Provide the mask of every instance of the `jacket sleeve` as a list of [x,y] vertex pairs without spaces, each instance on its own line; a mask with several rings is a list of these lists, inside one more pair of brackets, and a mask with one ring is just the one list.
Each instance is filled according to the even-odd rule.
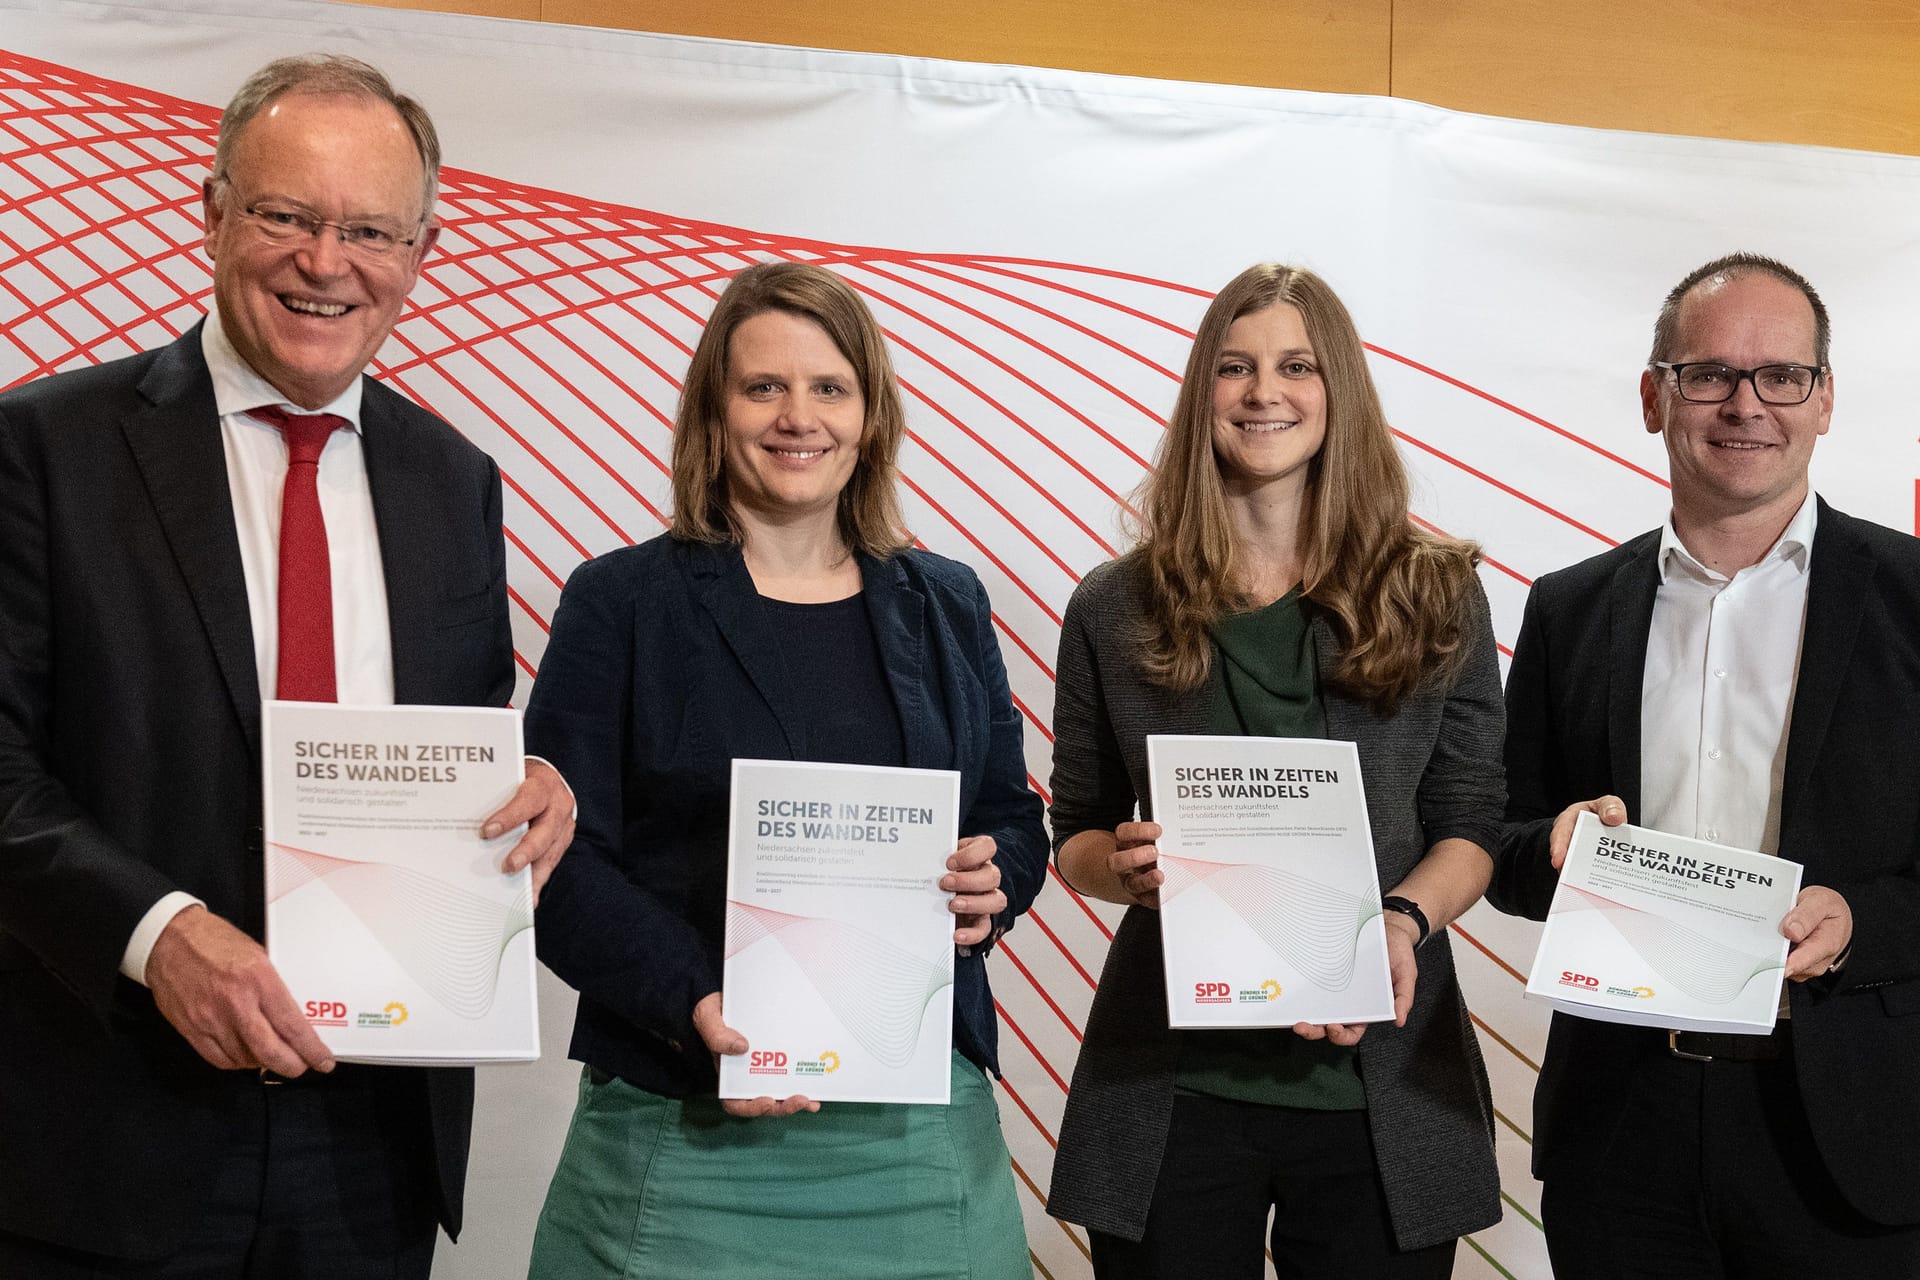
[[536,911],[537,954],[561,979],[632,1024],[684,1048],[692,1033],[691,1010],[699,1000],[722,987],[696,927],[630,873],[635,861],[624,846],[624,781],[630,764],[626,753],[637,728],[628,721],[636,665],[654,658],[635,649],[632,596],[618,566],[601,559],[579,567],[565,587],[525,717],[526,750],[549,760],[571,784],[579,807],[574,842],[545,887]]
[[996,917],[988,946],[1012,927],[1017,917],[1027,910],[1043,886],[1046,872],[1047,846],[1040,799],[1029,785],[1021,717],[1012,700],[1007,674],[993,627],[990,602],[983,586],[974,578],[972,603],[975,658],[985,691],[991,727],[984,774],[972,805],[960,824],[962,835],[990,835],[996,842],[995,864],[999,866],[1008,907]]
[[1530,591],[1506,684],[1507,720],[1505,754],[1508,793],[1505,825],[1499,841],[1495,872],[1486,897],[1499,911],[1544,921],[1558,880],[1558,873],[1550,864],[1548,839],[1552,823],[1562,807],[1554,798],[1567,794],[1568,784],[1558,763],[1564,756],[1555,739],[1549,676],[1550,656],[1541,620],[1540,587]]
[[8,945],[23,946],[99,1016],[107,1016],[118,977],[118,967],[136,923],[155,902],[179,886],[113,838],[79,804],[59,776],[54,760],[55,666],[63,640],[54,626],[53,569],[57,536],[44,473],[45,461],[26,415],[13,405],[0,409],[0,967],[6,967]]
[[1089,575],[1072,594],[1062,625],[1056,669],[1051,815],[1055,853],[1070,838],[1086,830],[1110,830],[1133,818],[1139,803],[1112,722],[1101,666],[1098,629],[1109,622],[1103,600],[1117,580],[1105,567]]
[[1463,659],[1448,689],[1434,746],[1417,789],[1417,803],[1428,847],[1451,838],[1467,840],[1496,857],[1502,833],[1502,816],[1506,798],[1501,752],[1506,721],[1489,606],[1477,578],[1470,583],[1463,605],[1462,635]]

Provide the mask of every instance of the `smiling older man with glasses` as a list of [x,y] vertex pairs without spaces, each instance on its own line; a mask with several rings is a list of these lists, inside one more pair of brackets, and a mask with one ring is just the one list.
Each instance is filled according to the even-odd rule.
[[[425,1277],[437,1222],[458,1230],[473,1089],[469,1070],[338,1067],[301,1014],[259,944],[263,920],[259,731],[262,696],[369,704],[505,705],[514,685],[497,468],[445,423],[365,376],[433,247],[439,151],[431,120],[372,67],[345,57],[282,59],[250,78],[225,112],[204,202],[215,306],[203,323],[160,350],[39,381],[0,396],[0,1277]],[[555,771],[538,763],[489,829],[532,823],[506,862],[543,880],[571,838],[571,797]]]

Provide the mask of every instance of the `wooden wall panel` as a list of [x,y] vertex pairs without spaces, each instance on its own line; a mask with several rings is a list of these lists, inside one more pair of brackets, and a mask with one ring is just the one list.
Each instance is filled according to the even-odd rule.
[[[931,4],[921,0],[519,0],[537,6],[545,21],[825,48],[1071,69],[1184,80],[1384,95],[1389,91],[1390,0],[976,0],[962,4]],[[440,0],[428,7],[413,0],[371,0],[392,7],[426,7],[493,13],[511,0]]]
[[1920,8],[1910,0],[1833,0],[1819,5],[1783,0],[1615,0],[1593,5],[1544,3],[1540,0],[1394,0],[1393,95],[1467,111],[1590,126],[1860,148],[1920,155]]
[[1588,6],[1531,0],[995,0],[942,6],[916,0],[368,0],[372,3],[786,44],[1056,67],[1166,78],[1354,93],[1387,93],[1454,109],[1589,126],[1842,146],[1920,155],[1920,4],[1906,0],[1605,0]]

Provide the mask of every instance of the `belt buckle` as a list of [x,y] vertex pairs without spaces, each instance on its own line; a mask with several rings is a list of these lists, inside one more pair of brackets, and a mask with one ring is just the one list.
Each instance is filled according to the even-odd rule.
[[1668,1031],[1668,1047],[1670,1055],[1676,1058],[1700,1062],[1711,1062],[1715,1060],[1713,1055],[1692,1053],[1681,1049],[1678,1044],[1678,1038],[1683,1032],[1676,1029]]

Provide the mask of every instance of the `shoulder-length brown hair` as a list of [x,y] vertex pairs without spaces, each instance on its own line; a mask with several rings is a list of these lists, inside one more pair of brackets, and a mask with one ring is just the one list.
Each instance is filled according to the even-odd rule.
[[1213,443],[1213,391],[1221,350],[1233,321],[1281,303],[1301,312],[1325,385],[1327,416],[1324,444],[1309,465],[1300,536],[1303,595],[1331,622],[1343,650],[1332,682],[1386,714],[1429,679],[1449,677],[1460,660],[1462,603],[1480,554],[1476,545],[1426,534],[1410,522],[1408,482],[1368,368],[1360,337],[1346,308],[1322,279],[1306,269],[1268,263],[1244,270],[1215,297],[1199,327],[1158,462],[1138,493],[1140,546],[1153,586],[1146,628],[1146,665],[1154,679],[1176,689],[1193,690],[1207,682],[1212,658],[1209,630],[1224,614],[1244,606],[1239,556]]
[[896,493],[896,460],[904,429],[904,413],[892,364],[880,328],[861,299],[841,277],[813,264],[784,261],[755,265],[735,275],[716,304],[693,355],[676,416],[672,458],[673,515],[670,528],[674,537],[701,542],[739,542],[742,536],[728,491],[725,418],[731,335],[745,320],[769,311],[783,311],[816,323],[828,334],[857,377],[865,408],[859,452],[851,477],[838,498],[838,528],[848,547],[882,557],[910,545]]

